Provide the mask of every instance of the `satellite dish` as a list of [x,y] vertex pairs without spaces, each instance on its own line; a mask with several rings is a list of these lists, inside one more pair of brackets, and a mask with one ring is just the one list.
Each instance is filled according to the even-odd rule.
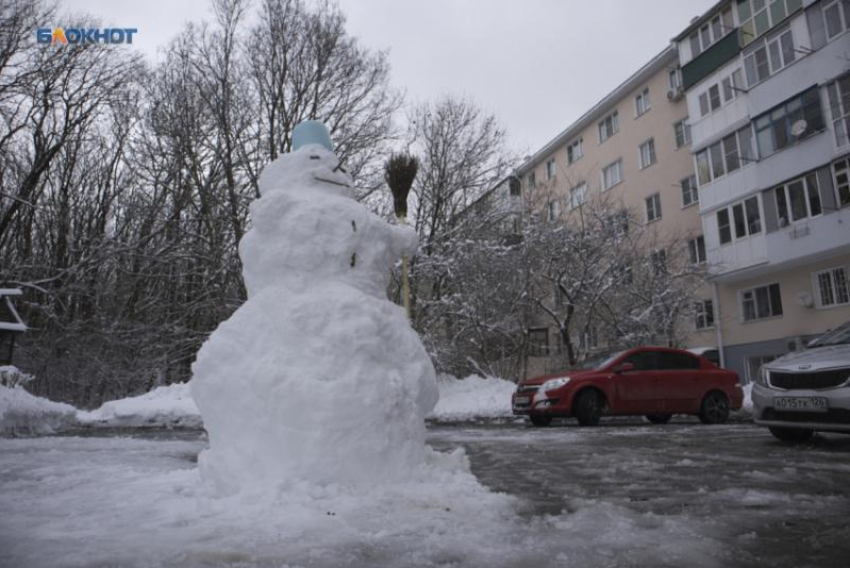
[[794,137],[798,137],[802,135],[807,129],[808,125],[807,121],[803,119],[797,121],[792,125],[791,129],[791,133]]
[[812,294],[807,291],[800,291],[795,294],[795,298],[798,304],[803,307],[809,308],[814,305]]

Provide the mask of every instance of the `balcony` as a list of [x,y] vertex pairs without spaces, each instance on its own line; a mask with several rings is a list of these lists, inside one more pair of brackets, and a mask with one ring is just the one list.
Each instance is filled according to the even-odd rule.
[[737,27],[734,30],[682,67],[682,73],[683,87],[686,91],[737,55],[740,51],[739,33]]

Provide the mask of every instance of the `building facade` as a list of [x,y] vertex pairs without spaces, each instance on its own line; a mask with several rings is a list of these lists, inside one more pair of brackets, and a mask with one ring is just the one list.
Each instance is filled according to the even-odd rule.
[[[569,222],[580,208],[594,199],[604,198],[605,203],[616,209],[627,208],[662,240],[666,238],[687,243],[695,263],[706,261],[693,157],[690,152],[689,110],[682,91],[676,46],[672,45],[659,54],[586,113],[523,163],[515,173],[521,179],[524,196],[535,194],[545,198],[536,202],[538,213]],[[556,356],[561,348],[559,331],[542,317],[540,323],[529,330],[529,338],[534,347],[530,353],[526,375],[554,372],[562,362]],[[711,315],[693,319],[685,333],[688,346],[714,346],[716,340]],[[712,288],[706,287],[701,292],[706,308],[713,314]],[[580,337],[587,347],[605,347],[596,337]]]
[[804,346],[806,341],[850,319],[850,116],[850,0],[724,0],[689,25],[674,41],[679,55],[692,140],[693,168],[696,173],[705,246],[713,277],[716,335],[725,365],[738,372],[744,382],[751,381],[762,363]]

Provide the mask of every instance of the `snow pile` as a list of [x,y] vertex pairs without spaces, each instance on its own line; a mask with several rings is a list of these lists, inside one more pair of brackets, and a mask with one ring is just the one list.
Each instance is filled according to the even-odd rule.
[[754,415],[753,413],[752,390],[753,384],[751,383],[742,386],[743,394],[743,399],[742,406],[739,410],[730,412],[732,417],[739,420],[752,420]]
[[433,365],[402,308],[387,300],[386,290],[393,265],[403,254],[413,254],[418,242],[414,230],[390,225],[354,200],[349,178],[333,153],[317,145],[308,145],[271,163],[260,178],[261,198],[251,204],[252,228],[238,245],[249,299],[203,344],[193,368],[192,392],[209,434],[210,448],[199,456],[200,475],[222,495],[245,491],[275,492],[289,484],[306,480],[319,485],[331,483],[372,484],[377,480],[389,484],[419,475],[429,456],[425,443],[424,416],[433,409],[438,396]]
[[54,402],[44,398],[34,396],[28,392],[21,386],[11,387],[0,385],[0,435],[11,436],[22,434],[49,434],[76,425],[76,409],[72,406],[67,404]]
[[197,407],[191,395],[189,383],[179,383],[157,388],[140,396],[106,402],[99,408],[91,412],[80,411],[79,418],[81,423],[89,425],[100,425],[114,427],[148,427],[152,426],[179,427],[202,427],[202,420]]
[[517,386],[512,382],[492,377],[484,378],[473,374],[461,380],[451,375],[440,375],[438,381],[440,397],[438,403],[429,417],[445,422],[466,421],[480,419],[507,418],[512,417],[511,397]]

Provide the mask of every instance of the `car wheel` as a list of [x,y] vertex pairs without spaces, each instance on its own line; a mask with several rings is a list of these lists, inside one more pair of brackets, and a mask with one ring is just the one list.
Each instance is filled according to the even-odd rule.
[[594,390],[585,390],[579,394],[574,404],[574,413],[578,421],[581,426],[595,426],[599,423],[602,412],[602,401],[598,392]]
[[651,423],[656,424],[665,424],[671,420],[673,414],[649,414],[645,416]]
[[530,416],[529,418],[532,425],[536,427],[545,427],[550,425],[552,421],[552,417],[544,416]]
[[769,427],[771,434],[781,441],[787,442],[798,443],[803,442],[811,438],[814,432],[809,429],[786,428],[780,427]]
[[703,399],[698,416],[701,421],[706,424],[721,424],[727,420],[729,413],[729,401],[725,394],[717,391],[714,391],[707,394]]

